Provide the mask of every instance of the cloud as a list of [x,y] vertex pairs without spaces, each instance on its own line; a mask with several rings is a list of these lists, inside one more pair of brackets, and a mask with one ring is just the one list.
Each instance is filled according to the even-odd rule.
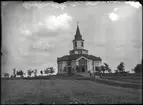
[[[45,55],[46,53],[45,57],[49,57],[52,53],[55,46],[63,40],[69,37],[68,30],[69,26],[68,22],[71,21],[71,17],[66,14],[62,14],[58,16],[53,16],[55,20],[49,19],[48,17],[47,22],[49,21],[52,23],[48,24],[46,22],[38,21],[38,23],[30,26],[34,26],[31,30],[27,28],[25,24],[21,25],[19,33],[20,32],[22,34],[19,38],[21,42],[20,47],[21,45],[19,52],[19,58],[18,56],[17,58],[15,54],[15,60],[26,63],[28,63],[29,59],[31,62],[31,60],[33,61],[37,55],[38,54],[43,54],[41,55],[42,57],[44,53]],[[48,25],[53,25],[55,29],[55,30],[48,27]],[[57,21],[62,21],[57,24],[59,25],[55,25]],[[31,57],[34,56],[36,56],[35,57]],[[31,64],[34,65],[34,63]],[[31,54],[32,52],[32,56]],[[21,59],[23,60],[20,60]]]
[[[43,61],[41,60],[46,58],[47,62],[48,61],[50,60],[48,58],[55,52],[52,50],[56,50],[57,45],[59,45],[61,41],[63,41],[71,36],[67,32],[69,31],[67,30],[62,30],[58,29],[55,31],[56,30],[51,30],[46,27],[47,24],[44,24],[44,23],[40,21],[35,25],[35,29],[33,30],[29,30],[24,24],[23,26],[19,32],[20,32],[24,35],[20,36],[20,40],[26,43],[21,43],[19,53],[19,58],[18,56],[16,57],[17,54],[15,52],[15,60],[16,60],[27,65],[31,66],[38,65],[39,62],[40,66],[43,62],[44,65],[46,62],[44,59]],[[30,35],[28,35],[29,31],[31,32]],[[42,58],[41,59],[40,56],[42,57]],[[38,58],[38,61],[37,60]]]
[[50,38],[55,37],[61,34],[61,33],[65,33],[67,31],[63,30],[58,30],[57,28],[57,31],[47,29],[46,26],[42,25],[44,26],[42,26],[38,28],[37,29],[35,33],[34,31],[32,35],[35,36],[40,37],[44,37],[47,38],[45,37],[52,39]]
[[31,35],[32,34],[30,30],[26,29],[20,29],[20,32],[25,35]]
[[[26,24],[21,24],[21,26],[19,27],[19,31],[21,35],[24,35],[22,37],[24,37],[24,36],[31,36],[32,35],[32,31],[26,27]],[[21,36],[20,36],[21,37]]]
[[[70,34],[67,34],[63,32],[58,34],[57,32],[57,35],[52,37],[52,35],[50,36],[47,35],[47,37],[45,32],[44,36],[45,34],[44,38],[42,34],[40,37],[40,35],[36,37],[38,38],[32,40],[35,40],[33,41],[32,41],[30,46],[29,47],[29,51],[32,52],[45,53],[43,52],[47,53],[52,54],[54,49],[58,46],[64,43],[64,42],[67,43],[67,41],[70,37]],[[52,32],[51,34],[53,34]]]
[[132,14],[133,16],[136,11],[136,9],[135,8],[131,8],[130,6],[123,5],[118,7],[117,7],[113,9],[113,11],[108,14],[109,18],[113,21],[116,21],[120,19],[121,21],[121,19],[125,19],[132,16]]
[[32,7],[36,7],[40,9],[46,6],[48,6],[48,4],[47,3],[39,2],[26,2],[22,3],[23,7],[26,7],[24,8],[28,9]]
[[118,15],[114,13],[110,13],[109,16],[109,18],[113,21],[119,20],[118,19]]
[[47,41],[39,40],[39,41],[35,43],[30,46],[31,50],[32,52],[32,50],[38,52],[43,52],[41,51],[48,52],[46,51],[50,52],[51,52],[51,51],[54,46],[55,45]]
[[45,19],[45,23],[47,28],[51,30],[55,30],[60,29],[62,30],[69,29],[69,23],[72,19],[73,18],[65,13],[63,14],[62,14],[58,16],[49,16],[46,18]]
[[3,9],[8,3],[9,2],[3,1],[1,3]]
[[118,11],[120,9],[118,8],[114,8],[114,11]]
[[[65,13],[58,16],[55,16],[53,15],[45,17],[46,18],[42,21],[43,20],[36,22],[38,23],[33,24],[33,29],[31,30],[32,34],[32,36],[41,37],[46,37],[44,38],[48,37],[46,38],[54,37],[59,35],[64,34],[68,32],[69,34],[70,24],[71,26],[72,17],[68,15]],[[28,35],[28,30],[22,30],[23,33],[27,33]]]
[[138,8],[142,5],[138,2],[130,1],[128,1],[124,3],[129,4],[130,4],[130,6],[137,8]]
[[25,2],[22,4],[24,8],[25,7],[27,9],[31,8],[32,7],[37,7],[38,9],[42,9],[44,7],[48,7],[46,6],[50,7],[59,8],[62,10],[67,6],[63,4],[53,3],[55,2],[51,3],[53,2],[44,3],[46,2]]
[[60,7],[63,11],[64,9],[66,6],[67,5],[61,4]]
[[47,62],[49,58],[51,53],[50,50],[52,50],[51,48],[47,50],[49,50],[50,51],[44,51],[42,47],[41,49],[40,46],[39,46],[35,48],[34,48],[31,46],[29,46],[28,49],[29,50],[27,50],[23,48],[20,49],[19,54],[15,54],[17,55],[15,58],[15,60],[19,61],[16,63],[19,63],[19,67],[21,65],[25,66],[25,65],[29,67],[30,65],[30,67],[33,66],[39,66],[37,65],[41,66],[41,65],[46,63],[46,60]]
[[94,6],[98,4],[100,2],[86,2],[86,5]]
[[73,7],[76,7],[77,5],[75,3],[70,5]]

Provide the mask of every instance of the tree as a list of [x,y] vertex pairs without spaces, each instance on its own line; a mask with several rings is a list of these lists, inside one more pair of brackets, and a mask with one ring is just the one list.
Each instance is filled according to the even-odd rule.
[[116,69],[114,74],[116,75],[119,75],[118,69],[117,71]]
[[43,71],[42,70],[40,71],[41,75],[43,75]]
[[112,71],[109,67],[108,72],[108,73],[112,73]]
[[135,73],[134,68],[132,68],[131,71]]
[[125,72],[125,67],[123,62],[122,62],[117,66],[117,70],[121,73],[121,72]]
[[104,65],[101,66],[101,70],[104,74],[106,70],[106,69]]
[[142,73],[142,64],[137,64],[134,69],[134,72],[137,73]]
[[52,68],[51,66],[50,71],[51,74],[55,72],[53,66]]
[[17,75],[20,75],[18,76],[23,77],[24,73],[21,69],[20,71],[17,71]]
[[18,76],[18,71],[16,71],[16,75]]
[[115,70],[115,73],[118,73],[118,70]]
[[44,69],[44,73],[48,75],[50,72],[48,68],[47,67],[45,71]]
[[37,75],[37,69],[35,69],[34,74],[36,78]]
[[108,73],[111,73],[111,70],[108,64],[106,63],[104,63],[105,67],[105,71],[108,71]]
[[25,76],[26,76],[26,73],[22,74]]
[[13,76],[16,77],[16,69],[14,67],[13,72]]
[[31,76],[31,75],[33,72],[31,69],[26,71],[28,72],[27,73],[30,78]]
[[9,78],[9,73],[4,73],[4,77],[7,78]]
[[15,76],[11,75],[10,78],[13,78]]
[[24,73],[21,69],[19,72],[19,74],[22,78],[24,74]]

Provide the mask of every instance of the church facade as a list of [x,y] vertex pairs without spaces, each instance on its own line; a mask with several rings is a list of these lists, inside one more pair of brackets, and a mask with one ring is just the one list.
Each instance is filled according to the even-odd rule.
[[73,45],[73,49],[69,51],[69,55],[65,55],[61,57],[58,57],[57,59],[58,69],[58,73],[63,73],[68,71],[70,67],[71,72],[86,72],[91,71],[89,72],[94,72],[97,65],[99,67],[101,64],[102,59],[99,57],[93,56],[95,55],[90,55],[88,54],[88,50],[84,49],[84,40],[82,39],[82,35],[80,33],[79,27],[77,24],[77,28],[76,33],[74,37],[74,40],[72,41]]

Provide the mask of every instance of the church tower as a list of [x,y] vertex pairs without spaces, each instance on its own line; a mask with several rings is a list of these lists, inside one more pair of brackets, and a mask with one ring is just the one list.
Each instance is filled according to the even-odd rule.
[[84,47],[84,40],[83,40],[81,35],[80,32],[78,24],[77,23],[77,28],[75,38],[73,41],[73,49],[83,49]]
[[88,54],[88,51],[84,49],[84,40],[82,39],[82,35],[80,33],[79,27],[77,22],[77,28],[76,33],[74,37],[74,40],[72,41],[73,43],[73,50],[70,51],[70,55],[75,54]]

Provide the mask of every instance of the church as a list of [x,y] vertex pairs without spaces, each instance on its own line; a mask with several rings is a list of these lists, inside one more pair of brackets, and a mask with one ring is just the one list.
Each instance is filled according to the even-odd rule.
[[57,59],[58,69],[58,73],[64,73],[68,71],[70,67],[71,72],[75,73],[78,72],[86,72],[90,71],[91,73],[95,71],[96,66],[100,66],[101,64],[102,59],[99,57],[93,56],[95,55],[90,55],[88,54],[88,50],[84,49],[84,41],[80,32],[78,24],[77,23],[77,28],[76,33],[74,37],[74,40],[72,41],[73,45],[73,49],[69,51],[69,55],[65,55],[61,57],[58,57]]

